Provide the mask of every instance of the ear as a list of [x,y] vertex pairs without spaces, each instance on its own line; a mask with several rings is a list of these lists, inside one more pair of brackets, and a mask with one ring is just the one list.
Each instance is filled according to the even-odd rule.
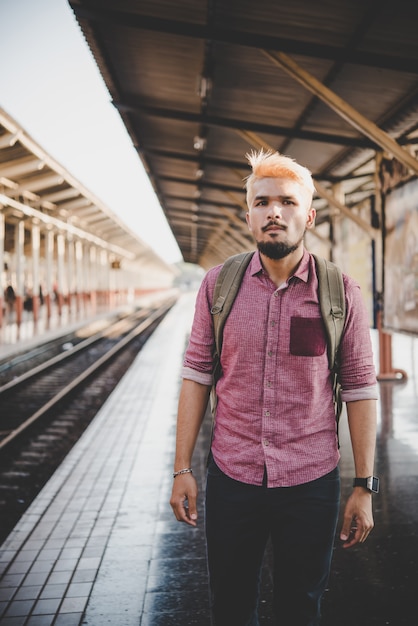
[[308,212],[307,216],[306,227],[307,229],[311,229],[314,225],[315,224],[316,210],[312,205]]
[[249,231],[252,232],[251,221],[250,213],[249,210],[246,214],[246,221]]

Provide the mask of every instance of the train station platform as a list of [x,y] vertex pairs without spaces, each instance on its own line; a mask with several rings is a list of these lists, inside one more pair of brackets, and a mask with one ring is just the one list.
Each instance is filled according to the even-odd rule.
[[[175,435],[175,424],[182,358],[193,314],[194,293],[185,293],[170,311],[80,439],[0,548],[0,626],[135,626],[206,626],[210,624],[204,539],[202,501],[197,529],[176,522],[169,506]],[[408,380],[380,382],[379,419],[376,472],[381,478],[381,493],[374,498],[375,528],[365,544],[345,552],[336,541],[330,585],[324,599],[322,626],[411,626],[416,618],[416,588],[418,577],[418,339],[396,334],[393,339],[393,359],[408,372]],[[341,467],[343,499],[349,491],[353,473],[346,423],[342,417],[341,432]],[[211,421],[207,420],[199,438],[193,465],[203,496],[205,465]],[[270,558],[268,552],[263,570],[260,624],[272,624]]]

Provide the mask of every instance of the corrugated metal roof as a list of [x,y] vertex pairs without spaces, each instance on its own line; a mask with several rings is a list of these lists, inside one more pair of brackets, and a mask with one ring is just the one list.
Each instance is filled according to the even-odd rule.
[[[342,181],[348,208],[374,191],[375,152],[384,152],[389,158],[396,157],[415,176],[418,172],[416,153],[418,117],[418,49],[416,8],[415,1],[355,0],[324,1],[296,0],[287,3],[271,0],[71,0],[71,4],[109,90],[150,177],[185,260],[208,266],[253,243],[245,225],[243,180],[248,173],[244,154],[254,146],[266,145],[292,156],[312,171],[320,189],[331,191],[333,182]],[[318,224],[330,218],[329,203],[318,195]],[[219,232],[229,233],[222,243]]]

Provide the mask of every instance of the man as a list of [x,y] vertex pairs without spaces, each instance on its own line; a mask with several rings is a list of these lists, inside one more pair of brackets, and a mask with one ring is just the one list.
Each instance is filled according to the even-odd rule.
[[[304,233],[314,225],[315,211],[312,205],[314,186],[310,172],[291,159],[276,153],[262,151],[248,155],[252,173],[247,180],[247,223],[258,248],[247,269],[224,328],[221,360],[222,374],[216,385],[217,401],[215,425],[208,467],[206,498],[206,533],[213,619],[216,626],[258,626],[257,610],[260,570],[267,541],[270,537],[274,556],[274,596],[275,624],[286,626],[317,626],[320,621],[320,602],[327,584],[339,508],[339,457],[331,378],[328,364],[325,335],[318,299],[318,284],[314,259],[303,247]],[[170,502],[177,519],[195,527],[197,522],[197,486],[191,470],[192,455],[207,403],[212,381],[214,340],[211,310],[215,282],[221,266],[209,270],[199,290],[190,341],[185,356],[179,402],[173,488]],[[376,429],[376,381],[367,316],[358,285],[351,278],[344,276],[347,315],[340,347],[339,376],[347,409],[356,476],[365,479],[373,475]],[[346,549],[365,541],[373,526],[371,492],[364,486],[355,486],[346,504],[340,537]]]

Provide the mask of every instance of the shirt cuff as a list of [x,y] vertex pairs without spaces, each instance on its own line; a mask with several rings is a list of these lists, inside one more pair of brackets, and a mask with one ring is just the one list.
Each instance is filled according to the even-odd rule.
[[181,374],[182,378],[186,379],[191,380],[200,384],[208,386],[212,386],[213,380],[212,374],[210,374],[199,372],[189,367],[183,367]]
[[341,398],[343,402],[349,402],[361,400],[375,399],[376,401],[378,398],[378,388],[377,383],[369,386],[361,388],[341,391]]

